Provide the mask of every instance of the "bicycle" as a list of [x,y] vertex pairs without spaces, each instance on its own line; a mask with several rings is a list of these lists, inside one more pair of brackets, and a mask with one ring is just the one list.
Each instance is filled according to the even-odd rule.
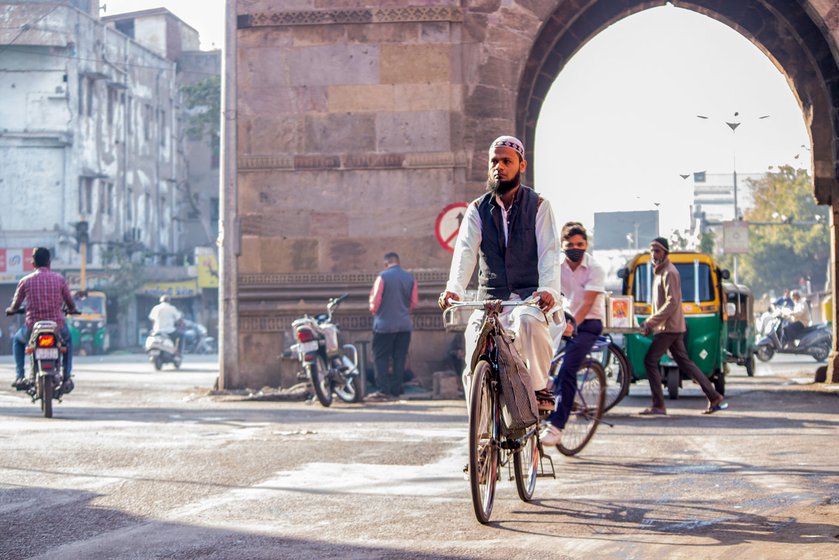
[[606,376],[606,399],[603,412],[606,413],[628,395],[630,385],[632,377],[628,359],[620,346],[614,342],[610,334],[604,334],[599,336],[592,348],[590,358],[595,359],[603,366]]
[[[539,438],[539,421],[528,427],[520,437],[509,437],[503,433],[501,421],[498,352],[495,343],[495,336],[504,332],[499,320],[502,308],[526,305],[535,306],[535,299],[520,301],[489,300],[469,302],[449,300],[450,305],[445,314],[460,308],[484,309],[485,313],[473,359],[472,377],[469,406],[469,457],[468,470],[473,508],[479,523],[488,524],[492,510],[499,467],[510,466],[511,457],[518,496],[527,503],[533,498],[537,476],[555,476],[552,459],[544,454]],[[543,459],[550,461],[550,473],[546,474]]]
[[[607,376],[603,366],[600,361],[596,360],[589,354],[588,359],[584,360],[576,374],[577,379],[575,396],[570,415],[563,430],[561,442],[555,447],[564,455],[572,456],[580,452],[592,438],[605,412],[607,389]],[[565,344],[556,350],[550,366],[550,375],[553,379],[558,372],[565,354]],[[600,336],[594,346],[610,352],[610,344],[602,341]],[[622,356],[622,352],[613,354],[615,356]],[[628,365],[624,371],[628,372]]]

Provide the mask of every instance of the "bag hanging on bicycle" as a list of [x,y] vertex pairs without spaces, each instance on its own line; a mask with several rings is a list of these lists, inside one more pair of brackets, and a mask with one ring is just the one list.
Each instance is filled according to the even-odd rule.
[[509,438],[517,438],[523,436],[529,427],[538,422],[538,407],[528,370],[509,336],[504,334],[494,336],[495,345],[497,349],[497,359],[499,370],[501,422],[504,435]]

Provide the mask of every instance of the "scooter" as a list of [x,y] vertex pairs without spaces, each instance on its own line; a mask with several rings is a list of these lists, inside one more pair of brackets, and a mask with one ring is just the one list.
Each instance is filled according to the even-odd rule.
[[758,326],[759,338],[755,348],[755,354],[758,359],[764,362],[771,360],[775,353],[784,354],[802,354],[812,356],[816,361],[825,362],[832,348],[832,330],[829,323],[824,323],[808,327],[801,333],[801,337],[796,340],[784,340],[785,314],[782,309],[771,309],[760,317]]
[[155,370],[160,371],[164,365],[169,363],[173,364],[176,369],[180,368],[182,361],[182,357],[178,352],[174,341],[168,334],[154,330],[146,339],[144,348],[150,362],[154,364]]

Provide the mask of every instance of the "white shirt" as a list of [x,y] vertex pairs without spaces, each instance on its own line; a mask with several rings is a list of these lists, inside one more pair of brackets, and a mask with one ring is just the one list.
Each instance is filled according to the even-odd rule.
[[[482,222],[476,205],[472,202],[467,208],[462,220],[456,241],[446,290],[457,294],[462,298],[477,263],[482,235]],[[535,218],[535,232],[537,243],[539,283],[537,291],[547,291],[559,302],[560,291],[559,250],[554,217],[548,199],[542,199]],[[498,206],[502,207],[505,243],[508,239],[506,211],[500,201]]]
[[176,330],[176,324],[178,320],[182,318],[181,312],[174,306],[166,302],[162,302],[152,309],[148,317],[150,320],[154,321],[153,330],[155,332],[171,333]]
[[584,300],[584,293],[588,291],[599,292],[584,319],[595,319],[603,321],[605,317],[604,295],[605,291],[605,271],[590,254],[585,253],[579,265],[576,270],[572,270],[565,254],[561,255],[561,280],[562,290],[570,305],[569,312],[576,316],[577,311],[582,307]]

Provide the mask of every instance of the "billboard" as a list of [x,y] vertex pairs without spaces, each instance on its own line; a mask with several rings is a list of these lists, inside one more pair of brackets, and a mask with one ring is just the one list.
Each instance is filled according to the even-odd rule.
[[651,240],[659,236],[658,210],[649,211],[598,212],[594,213],[594,248],[598,250],[633,249],[645,250]]

